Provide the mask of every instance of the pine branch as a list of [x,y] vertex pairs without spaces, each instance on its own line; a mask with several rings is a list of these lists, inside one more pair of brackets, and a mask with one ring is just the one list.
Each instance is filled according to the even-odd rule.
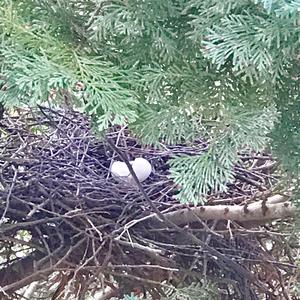
[[173,106],[167,106],[164,108],[160,108],[158,111],[148,106],[143,107],[138,119],[130,127],[139,137],[142,143],[150,145],[158,145],[162,142],[169,145],[176,144],[184,142],[193,141],[199,133],[200,129],[197,127],[197,123],[193,121],[193,117],[186,111],[179,107]]
[[[184,33],[179,31],[183,25],[188,26],[188,23],[176,22],[178,18],[184,18],[181,14],[183,3],[176,1],[157,1],[159,0],[145,1],[132,0],[130,1],[104,1],[102,8],[98,15],[94,15],[93,20],[89,27],[90,40],[94,42],[95,47],[100,43],[109,43],[122,60],[122,64],[128,65],[137,63],[148,64],[157,61],[161,63],[168,64],[180,58],[183,54],[178,48],[178,41],[184,40]],[[173,40],[176,35],[177,41]]]
[[[0,54],[4,60],[2,71],[6,78],[8,89],[5,91],[1,91],[0,100],[7,106],[35,105],[39,103],[55,102],[52,96],[58,96],[61,91],[67,89],[77,100],[72,103],[80,107],[93,116],[97,115],[96,127],[100,130],[106,128],[111,124],[123,124],[127,121],[134,121],[136,117],[135,109],[136,103],[135,95],[129,88],[134,77],[128,72],[122,72],[101,59],[94,56],[89,56],[84,52],[79,52],[72,50],[57,38],[48,34],[43,26],[25,26],[21,19],[16,14],[13,8],[11,8],[12,17],[8,17],[6,12],[0,13],[0,20],[4,26],[10,26],[10,39],[5,38]],[[78,81],[83,84],[84,90],[79,92],[75,88]]]
[[238,162],[237,152],[244,147],[249,147],[257,151],[262,150],[267,141],[266,136],[272,129],[277,119],[276,109],[272,107],[263,111],[242,112],[236,109],[224,110],[223,114],[224,116],[220,122],[215,122],[211,129],[211,134],[214,138],[211,142],[208,151],[204,154],[193,156],[180,156],[170,160],[171,170],[171,177],[180,186],[180,191],[176,197],[184,203],[191,202],[196,203],[205,201],[204,196],[211,192],[221,191],[226,191],[228,187],[228,183],[233,182],[234,178],[233,166]]
[[295,16],[299,14],[300,2],[299,0],[293,1],[289,1],[289,2],[282,0],[254,0],[253,2],[257,4],[257,3],[261,3],[261,4],[266,11],[270,14],[271,13],[275,13],[276,16],[283,18],[289,18]]
[[285,67],[293,57],[290,41],[292,40],[296,43],[296,47],[300,47],[297,38],[299,32],[292,19],[281,19],[274,17],[268,17],[268,18],[250,14],[242,15],[228,15],[220,20],[220,25],[214,25],[209,29],[203,42],[204,48],[203,52],[205,56],[212,60],[219,68],[225,64],[229,59],[232,60],[233,70],[242,74],[253,81],[263,77],[269,78],[275,81],[284,75]]

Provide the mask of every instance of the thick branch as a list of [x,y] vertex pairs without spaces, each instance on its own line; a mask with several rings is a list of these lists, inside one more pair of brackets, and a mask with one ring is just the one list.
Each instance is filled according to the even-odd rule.
[[[178,225],[188,224],[193,222],[197,222],[199,218],[202,220],[230,220],[240,222],[257,221],[266,223],[271,220],[278,219],[282,219],[293,216],[295,212],[295,208],[290,201],[284,201],[284,196],[276,195],[271,197],[266,201],[262,200],[248,205],[238,205],[230,206],[224,205],[206,206],[202,206],[187,208],[165,214],[165,218]],[[160,223],[157,219],[153,219],[153,225],[159,225]]]
[[[21,258],[10,264],[1,269],[0,270],[0,286],[2,291],[9,293],[13,292],[33,282],[42,279],[52,273],[56,268],[64,265],[66,260],[70,255],[76,251],[76,255],[80,256],[85,249],[85,247],[81,247],[85,240],[86,239],[80,239],[76,244],[71,247],[68,247],[63,244],[51,253],[47,254],[37,251],[32,252],[28,256]],[[2,299],[1,296],[1,291],[0,294],[0,299]]]
[[[0,287],[3,288],[9,285],[14,284],[13,292],[14,291],[35,281],[42,279],[42,274],[37,272],[37,276],[29,276],[34,274],[35,270],[35,266],[37,262],[45,256],[45,254],[38,252],[33,252],[27,256],[16,261],[10,265],[0,270]],[[49,264],[47,263],[43,265],[43,268],[47,268]]]

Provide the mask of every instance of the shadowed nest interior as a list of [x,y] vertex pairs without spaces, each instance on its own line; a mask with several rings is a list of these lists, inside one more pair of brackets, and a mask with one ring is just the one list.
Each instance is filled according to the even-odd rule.
[[[179,188],[169,177],[168,159],[181,154],[193,155],[203,153],[209,145],[199,140],[193,144],[171,146],[161,144],[161,148],[142,147],[136,138],[125,128],[117,127],[111,128],[105,137],[97,137],[91,128],[89,119],[77,112],[57,111],[47,108],[23,112],[18,117],[7,116],[1,121],[0,162],[0,214],[1,220],[0,235],[1,249],[14,254],[16,244],[22,243],[23,257],[8,255],[6,260],[1,263],[0,282],[4,293],[17,295],[17,290],[35,280],[44,280],[48,276],[61,282],[52,299],[57,299],[66,292],[64,288],[70,282],[81,300],[90,289],[111,288],[112,296],[121,296],[137,289],[149,293],[154,300],[165,294],[169,286],[185,286],[193,282],[214,281],[225,299],[262,299],[260,295],[275,299],[293,284],[291,280],[295,273],[292,249],[286,241],[285,235],[278,232],[278,225],[260,223],[252,219],[243,221],[203,218],[193,215],[194,205],[181,204],[176,198]],[[272,187],[278,182],[274,173],[276,163],[269,154],[242,151],[240,155],[241,164],[235,166],[235,183],[228,185],[227,193],[213,193],[207,196],[207,203],[201,208],[204,215],[206,205],[212,209],[220,205],[227,205],[224,214],[234,206],[243,207],[243,212],[247,216],[247,206],[258,201],[265,201],[272,193]],[[129,187],[111,177],[109,170],[112,160],[130,160],[137,157],[143,157],[151,161],[154,171],[146,181],[135,187]],[[183,209],[192,217],[190,222],[177,222]],[[19,241],[20,231],[26,231],[30,241]],[[174,218],[167,218],[173,213]]]

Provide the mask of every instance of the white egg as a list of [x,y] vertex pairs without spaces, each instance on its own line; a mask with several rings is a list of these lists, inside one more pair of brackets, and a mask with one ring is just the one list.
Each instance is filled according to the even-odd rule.
[[125,179],[129,177],[130,173],[130,172],[127,166],[124,162],[118,161],[114,161],[111,166],[111,174],[114,176],[112,177],[123,178]]
[[132,162],[132,166],[135,173],[140,182],[142,182],[146,180],[150,175],[152,171],[152,167],[148,160],[147,160],[143,158],[137,158]]
[[[143,158],[137,158],[133,161],[129,161],[139,181],[142,182],[146,180],[150,175],[152,171],[152,167],[149,161]],[[130,184],[134,184],[135,183],[133,178],[126,164],[126,163],[119,161],[114,161],[112,164],[111,169],[111,173],[114,178],[119,180],[124,181]]]

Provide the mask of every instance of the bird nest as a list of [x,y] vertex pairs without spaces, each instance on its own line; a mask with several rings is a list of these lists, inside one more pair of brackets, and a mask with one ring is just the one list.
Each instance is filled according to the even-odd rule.
[[[57,111],[47,108],[23,112],[18,117],[7,116],[1,121],[0,162],[0,211],[1,223],[0,248],[11,254],[2,262],[0,272],[0,283],[3,295],[14,295],[12,299],[17,299],[19,289],[34,281],[47,279],[47,284],[59,283],[51,299],[71,299],[67,294],[72,293],[82,299],[92,291],[109,288],[111,296],[121,297],[132,292],[148,294],[153,300],[172,292],[172,287],[182,287],[197,282],[204,288],[206,282],[214,282],[213,288],[225,299],[261,299],[262,295],[271,299],[277,299],[293,286],[291,279],[295,274],[293,256],[284,234],[277,231],[278,226],[267,221],[290,216],[289,203],[283,201],[281,196],[272,196],[272,187],[278,182],[274,173],[277,164],[268,153],[240,152],[240,163],[234,167],[235,181],[229,185],[226,193],[213,193],[207,196],[205,205],[182,204],[176,197],[179,187],[170,179],[168,160],[177,155],[199,155],[207,150],[207,143],[199,140],[191,145],[162,145],[158,148],[142,147],[138,140],[126,128],[112,127],[104,137],[97,137],[91,128],[89,119],[78,112]],[[146,181],[129,186],[112,177],[109,170],[113,160],[128,161],[137,157],[142,157],[150,161],[154,171]]]

